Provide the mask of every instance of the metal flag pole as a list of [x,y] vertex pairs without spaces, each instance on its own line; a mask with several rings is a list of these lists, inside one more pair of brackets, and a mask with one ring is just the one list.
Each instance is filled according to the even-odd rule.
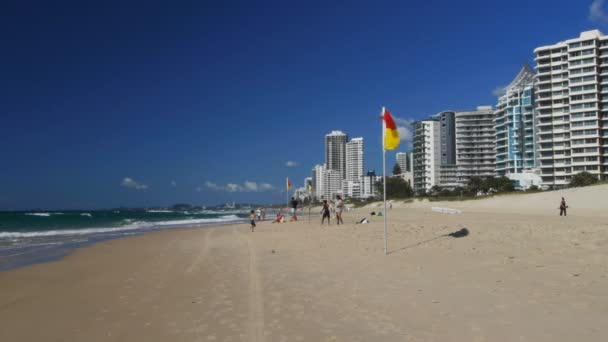
[[381,114],[383,119],[382,122],[382,141],[383,163],[383,192],[384,210],[383,214],[384,220],[384,254],[387,255],[387,220],[386,189],[386,150],[384,144],[385,142],[386,126],[384,121],[385,107],[382,107],[382,112]]
[[308,218],[309,218],[308,222],[310,225],[311,221],[311,205],[312,205],[310,202],[308,209]]

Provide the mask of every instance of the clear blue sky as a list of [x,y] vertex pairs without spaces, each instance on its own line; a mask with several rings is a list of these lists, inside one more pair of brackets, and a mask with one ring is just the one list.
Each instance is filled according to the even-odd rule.
[[[494,89],[510,82],[524,62],[533,63],[533,48],[578,36],[580,31],[606,27],[603,1],[596,1],[595,20],[589,18],[592,1],[550,0],[494,2],[485,0],[431,1],[303,1],[214,1],[120,2],[17,1],[3,4],[0,16],[0,209],[49,208],[95,208],[166,205],[178,202],[209,205],[227,202],[283,202],[286,175],[299,187],[315,163],[323,163],[323,136],[332,130],[341,129],[352,137],[363,136],[366,144],[366,169],[381,170],[379,109],[385,104],[399,119],[420,119],[444,109],[463,109],[495,104]],[[286,167],[287,161],[297,162],[297,167]],[[389,154],[389,168],[394,162],[394,154]]]

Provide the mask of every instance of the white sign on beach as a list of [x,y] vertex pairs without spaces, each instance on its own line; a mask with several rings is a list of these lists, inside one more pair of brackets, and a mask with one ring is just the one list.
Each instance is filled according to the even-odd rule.
[[431,207],[432,211],[447,214],[461,214],[462,212],[461,210],[448,208],[436,207]]

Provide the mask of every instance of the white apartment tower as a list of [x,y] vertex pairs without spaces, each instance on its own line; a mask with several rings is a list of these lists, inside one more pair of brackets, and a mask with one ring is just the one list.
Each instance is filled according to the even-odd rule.
[[364,142],[363,138],[352,138],[346,145],[346,180],[353,182],[359,182],[362,180],[364,167]]
[[586,171],[602,179],[608,179],[608,123],[608,37],[596,30],[582,32],[578,38],[571,39],[552,45],[539,47],[534,50],[537,71],[535,92],[536,98],[537,149],[539,166],[543,185],[558,188],[567,186],[573,174]]
[[316,165],[312,171],[312,180],[314,199],[320,200],[324,193],[324,182],[325,184],[324,178],[326,169],[324,165]]
[[414,190],[418,193],[429,191],[434,185],[438,185],[439,181],[440,161],[441,152],[440,151],[440,122],[436,120],[423,120],[414,124],[413,141],[413,168]]
[[462,111],[455,112],[455,134],[456,164],[458,183],[462,186],[466,185],[471,177],[493,177],[495,174],[495,142],[494,113],[491,106],[479,106],[476,110]]
[[334,199],[336,194],[342,194],[342,180],[340,172],[336,170],[328,170],[323,171],[323,192],[322,199],[328,199],[326,200]]
[[340,131],[333,131],[325,136],[325,163],[327,170],[335,170],[339,172],[341,176],[341,180],[346,178],[346,144],[348,141],[348,136],[344,133]]

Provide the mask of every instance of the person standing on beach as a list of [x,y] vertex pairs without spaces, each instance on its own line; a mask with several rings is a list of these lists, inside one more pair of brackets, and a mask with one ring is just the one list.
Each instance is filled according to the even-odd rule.
[[323,200],[323,206],[321,212],[322,217],[322,221],[321,224],[323,225],[325,218],[327,218],[328,225],[330,225],[330,209],[327,200]]
[[291,207],[291,211],[292,215],[290,220],[295,221],[297,221],[296,211],[298,203],[293,196],[290,203],[292,208]]
[[261,210],[261,218],[263,222],[265,219],[265,210],[263,207]]
[[343,211],[344,205],[340,195],[337,195],[336,198],[336,215],[337,225],[341,224],[340,223],[344,224],[341,216]]
[[254,228],[256,227],[255,220],[255,215],[254,210],[251,210],[250,215],[249,215],[251,227],[251,231],[254,232]]
[[559,208],[560,210],[560,216],[567,216],[567,214],[566,210],[568,207],[564,198],[565,197],[562,197]]
[[258,208],[255,213],[256,218],[259,222],[261,219],[261,210],[262,209]]

